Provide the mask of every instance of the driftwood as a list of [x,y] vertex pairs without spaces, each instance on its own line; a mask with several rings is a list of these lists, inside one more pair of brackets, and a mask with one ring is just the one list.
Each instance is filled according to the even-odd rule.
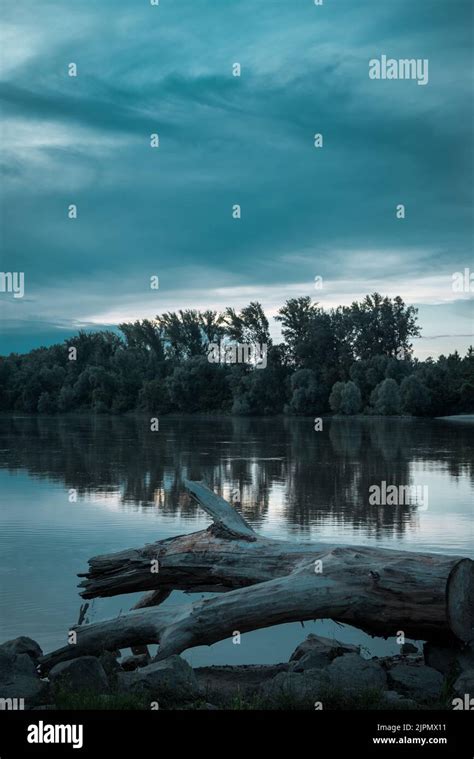
[[[328,618],[352,625],[371,634],[392,637],[403,631],[406,637],[426,640],[471,642],[474,637],[474,562],[466,558],[432,554],[411,553],[385,549],[280,541],[259,536],[231,505],[200,483],[185,481],[185,485],[197,501],[212,516],[213,524],[206,530],[157,542],[144,547],[89,559],[89,570],[81,584],[83,598],[103,597],[144,590],[149,591],[130,612],[117,618],[77,628],[77,643],[46,655],[41,662],[45,671],[56,663],[86,654],[132,646],[159,643],[158,659],[162,659],[194,646],[214,643],[231,635],[286,622]],[[159,608],[173,589],[220,593],[214,597],[179,606]]]

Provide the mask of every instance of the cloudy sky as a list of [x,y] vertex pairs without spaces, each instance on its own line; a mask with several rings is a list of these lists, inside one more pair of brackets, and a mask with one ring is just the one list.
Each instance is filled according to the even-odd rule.
[[[287,298],[309,294],[326,307],[347,303],[375,290],[417,304],[424,338],[415,342],[419,357],[464,349],[472,342],[473,293],[452,291],[452,273],[474,268],[472,253],[472,1],[461,0],[325,0],[321,7],[309,0],[161,0],[157,8],[147,0],[24,0],[14,3],[2,0],[3,34],[0,93],[3,121],[1,171],[2,271],[25,272],[25,297],[0,292],[2,327],[0,354],[59,342],[82,328],[97,328],[178,308],[239,307],[259,299],[271,316]],[[429,84],[420,87],[416,81],[372,81],[368,75],[368,60],[382,56],[429,59]],[[324,148],[314,148],[314,133],[323,133]],[[150,148],[150,134],[159,133],[160,148]],[[77,204],[78,219],[68,219],[68,205]],[[241,204],[242,219],[232,219],[232,205]],[[396,205],[406,206],[406,219],[396,219]],[[152,275],[159,276],[160,290],[149,289]],[[70,62],[77,64],[77,78],[67,76]],[[323,289],[315,290],[314,277],[323,276]],[[241,78],[231,75],[235,63],[241,64]]]

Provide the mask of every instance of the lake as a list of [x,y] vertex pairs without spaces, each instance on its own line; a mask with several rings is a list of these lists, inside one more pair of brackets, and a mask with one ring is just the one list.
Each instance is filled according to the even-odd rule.
[[[474,426],[459,421],[385,418],[324,419],[323,430],[316,432],[311,418],[162,417],[157,431],[151,432],[149,417],[58,416],[54,417],[1,416],[0,425],[0,641],[22,635],[34,637],[46,651],[65,645],[67,630],[77,622],[81,600],[77,592],[77,573],[85,571],[90,557],[205,528],[211,519],[187,496],[181,478],[204,479],[225,497],[233,500],[253,527],[266,536],[302,541],[315,540],[331,543],[355,544],[474,557],[473,511],[474,481]],[[229,640],[188,651],[185,656],[194,667],[211,664],[268,663],[287,660],[293,649],[310,631],[363,645],[367,654],[383,655],[400,651],[396,641],[375,639],[348,627],[327,621],[287,624],[242,635],[240,646]],[[369,487],[382,483],[425,487],[429,498],[424,505],[377,506],[369,503]],[[96,621],[128,610],[140,593],[93,601],[88,620]],[[165,604],[183,603],[203,595],[174,592]]]

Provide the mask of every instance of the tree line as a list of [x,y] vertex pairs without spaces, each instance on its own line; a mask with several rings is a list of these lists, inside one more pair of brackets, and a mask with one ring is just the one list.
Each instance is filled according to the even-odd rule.
[[[406,305],[400,297],[390,298],[374,293],[350,305],[326,310],[306,296],[287,300],[275,318],[281,325],[282,342],[274,343],[270,336],[269,322],[260,303],[254,301],[238,312],[228,307],[223,313],[190,309],[164,313],[154,318],[119,324],[119,333],[111,331],[82,332],[63,343],[33,350],[28,353],[0,357],[0,411],[48,414],[82,411],[100,413],[151,412],[155,414],[207,412],[224,412],[239,415],[269,415],[273,414],[320,415],[324,413],[433,416],[474,411],[474,351],[471,346],[463,358],[456,352],[420,362],[413,356],[412,339],[420,335],[416,308]],[[214,363],[208,359],[209,345],[234,343],[266,347],[265,369],[249,363]]]

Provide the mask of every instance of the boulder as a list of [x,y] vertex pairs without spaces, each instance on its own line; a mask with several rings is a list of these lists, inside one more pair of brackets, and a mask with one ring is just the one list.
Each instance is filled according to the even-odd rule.
[[196,676],[190,665],[178,655],[173,655],[161,661],[155,662],[131,672],[119,672],[117,683],[119,690],[127,692],[133,692],[149,696],[151,700],[161,700],[176,704],[195,699],[200,696],[200,690]]
[[40,703],[48,696],[48,683],[40,679],[36,666],[32,658],[27,653],[13,654],[0,649],[0,699],[24,699],[24,708],[29,708]]
[[277,708],[284,708],[314,709],[314,702],[323,701],[323,695],[328,686],[328,677],[323,669],[303,673],[289,672],[281,672],[269,681],[262,685],[259,694],[265,704]]
[[422,665],[398,664],[389,670],[388,675],[392,688],[403,695],[414,698],[417,702],[426,703],[440,700],[444,682],[443,676],[435,669]]
[[387,690],[387,677],[385,671],[377,661],[364,659],[356,653],[349,653],[334,659],[326,671],[331,686],[351,695],[354,695],[362,691],[370,689]]
[[104,651],[98,658],[110,682],[112,682],[116,676],[117,672],[121,671],[121,666],[117,659],[116,653],[109,651]]
[[435,669],[444,675],[449,675],[454,672],[462,672],[466,670],[474,668],[474,651],[471,645],[461,648],[454,646],[442,646],[428,642],[424,644],[424,660],[426,665]]
[[235,703],[236,699],[243,699],[249,701],[257,694],[264,683],[270,680],[281,672],[287,672],[289,668],[287,662],[273,665],[215,665],[207,667],[196,668],[194,671],[201,689],[206,695],[210,702],[214,702],[221,706],[225,704],[230,706]]
[[394,709],[411,710],[416,709],[417,705],[415,701],[411,699],[405,697],[395,691],[386,691],[384,694],[384,705],[380,708],[385,708],[388,710]]
[[121,665],[122,669],[126,671],[133,671],[140,667],[146,666],[150,664],[150,657],[144,653],[140,655],[134,655],[126,657],[122,660]]
[[25,636],[21,636],[14,639],[7,641],[0,645],[0,651],[5,653],[14,655],[21,654],[28,654],[32,659],[37,660],[43,653],[41,648],[37,642],[30,638]]
[[109,692],[109,682],[105,671],[99,659],[93,656],[84,656],[68,661],[62,662],[54,666],[49,673],[49,677],[53,694],[63,690],[69,693],[75,693],[87,691],[99,694],[103,694]]
[[324,667],[331,663],[332,660],[344,654],[350,653],[359,654],[360,650],[359,646],[348,644],[344,644],[337,640],[311,634],[294,650],[290,658],[290,671],[301,672],[305,670]]
[[329,666],[332,660],[327,652],[315,650],[313,651],[309,651],[296,661],[290,662],[290,672],[300,673],[311,670],[323,668]]
[[458,677],[453,686],[453,690],[455,694],[459,697],[464,697],[466,694],[470,696],[474,697],[474,669],[464,671],[459,677]]

